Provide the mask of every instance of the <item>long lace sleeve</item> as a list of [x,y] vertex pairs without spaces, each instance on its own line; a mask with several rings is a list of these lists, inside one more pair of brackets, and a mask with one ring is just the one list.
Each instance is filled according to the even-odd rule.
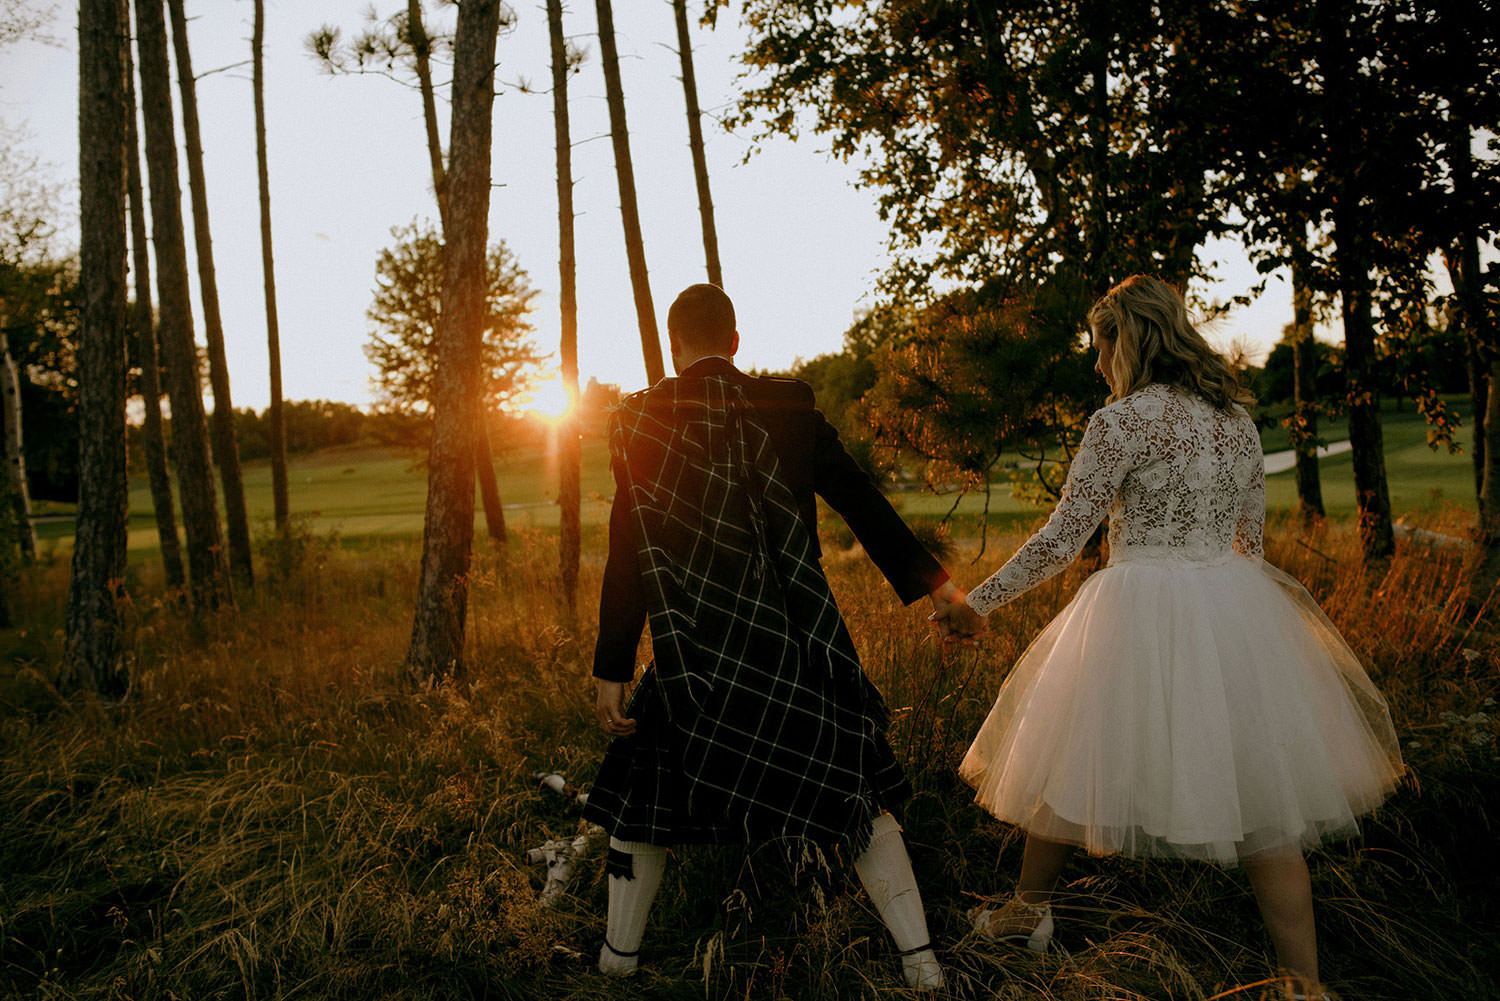
[[1263,538],[1265,503],[1264,455],[1258,452],[1253,460],[1254,468],[1249,484],[1241,497],[1233,544],[1235,551],[1244,558],[1264,558]]
[[1132,465],[1132,449],[1118,422],[1118,414],[1102,409],[1091,417],[1057,505],[1045,525],[1020,547],[1007,563],[968,594],[967,602],[976,612],[985,615],[1062,570],[1075,558],[1095,528],[1106,515]]

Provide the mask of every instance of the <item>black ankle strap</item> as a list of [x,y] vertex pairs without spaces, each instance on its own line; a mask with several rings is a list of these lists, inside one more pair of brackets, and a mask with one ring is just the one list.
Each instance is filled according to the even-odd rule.
[[639,949],[628,952],[624,952],[617,949],[605,938],[603,942],[604,947],[610,952],[619,957],[624,958],[630,958],[639,956]]
[[899,957],[904,957],[932,949],[930,941],[929,942],[913,948],[902,951],[899,951],[895,954]]

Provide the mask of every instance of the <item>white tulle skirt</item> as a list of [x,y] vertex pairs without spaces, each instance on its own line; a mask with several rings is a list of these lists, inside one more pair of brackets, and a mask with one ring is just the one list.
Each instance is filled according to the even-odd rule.
[[1392,792],[1404,768],[1384,700],[1336,629],[1297,580],[1259,560],[1227,557],[1203,565],[1151,559],[1118,562],[1093,575],[1019,659],[961,765],[961,776],[977,789],[976,802],[994,815],[1041,837],[1080,845],[1092,853],[1202,858],[1232,865],[1246,856],[1356,833],[1356,818],[1376,807]]

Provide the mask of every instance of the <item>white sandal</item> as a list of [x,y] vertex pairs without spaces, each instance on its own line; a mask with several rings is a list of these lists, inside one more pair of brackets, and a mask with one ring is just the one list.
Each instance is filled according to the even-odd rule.
[[[1024,947],[1035,952],[1047,952],[1056,926],[1048,903],[1034,907],[1018,897],[1014,897],[999,909],[976,907],[969,910],[967,915],[975,932],[989,941]],[[1036,923],[1028,930],[997,934],[990,930],[998,923],[1011,921],[1021,915],[1035,917]]]

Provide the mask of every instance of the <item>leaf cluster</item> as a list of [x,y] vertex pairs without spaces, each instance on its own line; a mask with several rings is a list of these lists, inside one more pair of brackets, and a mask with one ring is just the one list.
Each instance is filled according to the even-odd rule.
[[[365,11],[362,28],[347,38],[339,26],[325,24],[307,35],[306,46],[311,55],[330,73],[375,73],[414,84],[418,56],[451,60],[455,34],[451,26],[435,27],[426,20],[421,2],[414,5],[422,20],[414,25],[411,5],[382,18],[373,4]],[[515,11],[507,4],[501,3],[499,29],[504,32],[515,25]],[[457,6],[455,0],[445,0],[442,6]]]
[[752,40],[744,59],[752,82],[731,125],[757,124],[761,135],[797,136],[806,126],[827,137],[836,156],[863,162],[862,182],[877,190],[897,257],[887,288],[924,298],[932,282],[974,284],[999,280],[1012,288],[1042,283],[1060,266],[1088,275],[1095,294],[1129,272],[1163,273],[1181,282],[1197,273],[1196,249],[1209,236],[1226,230],[1224,192],[1213,171],[1221,158],[1216,135],[1203,126],[1236,82],[1220,63],[1206,57],[1207,40],[1225,34],[1218,5],[1176,3],[1021,2],[1017,0],[891,0],[878,4],[801,0],[749,0],[742,9]]
[[[436,339],[442,299],[443,240],[431,222],[413,223],[391,229],[397,243],[381,252],[376,262],[376,285],[367,315],[373,327],[364,352],[377,371],[372,379],[384,406],[407,413],[430,412],[437,361]],[[545,357],[530,338],[529,306],[536,292],[504,241],[492,244],[487,257],[486,317],[480,348],[486,406],[499,408],[525,389],[529,370]]]
[[1098,382],[1082,349],[1082,329],[1073,305],[1077,291],[1055,285],[1043,286],[1028,296],[1001,297],[958,291],[913,314],[910,328],[876,354],[877,382],[865,398],[865,414],[879,442],[922,459],[929,485],[957,483],[962,490],[986,489],[1006,452],[1032,463],[1042,486],[1053,495],[1062,486],[1056,463],[1068,460],[1086,415],[1098,401]]

